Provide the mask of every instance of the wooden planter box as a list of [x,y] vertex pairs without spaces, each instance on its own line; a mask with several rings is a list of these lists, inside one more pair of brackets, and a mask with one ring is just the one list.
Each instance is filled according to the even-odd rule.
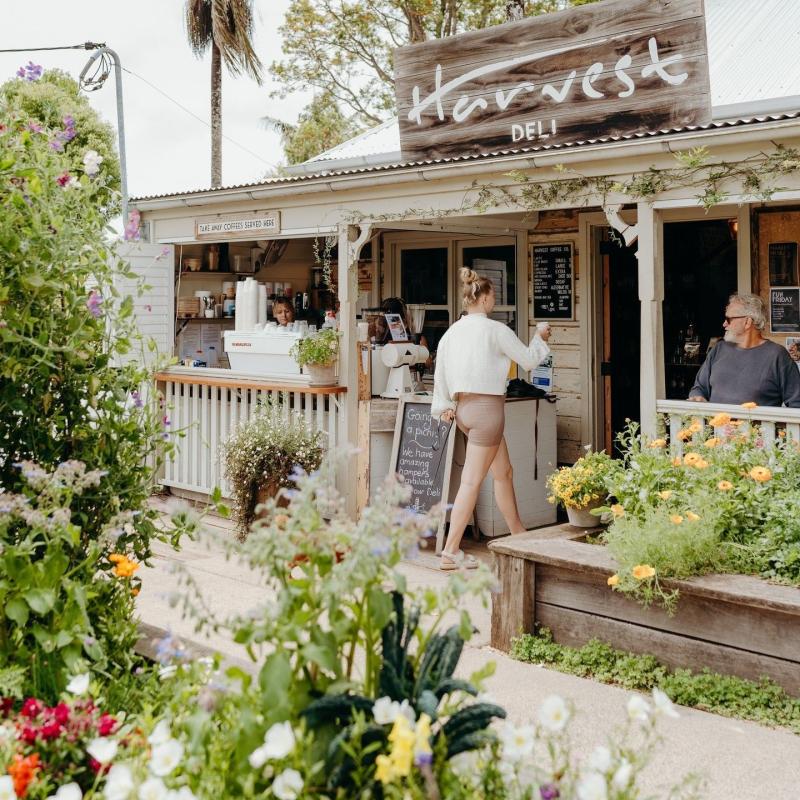
[[555,642],[578,647],[595,638],[627,651],[651,654],[672,668],[708,669],[753,680],[766,675],[793,694],[800,695],[800,589],[772,584],[758,578],[739,575],[714,575],[663,582],[665,587],[680,589],[676,613],[672,618],[659,606],[646,607],[607,586],[607,579],[617,568],[606,548],[578,541],[586,532],[568,525],[561,525],[503,539],[489,544],[501,590],[492,597],[492,646],[502,650],[510,649],[511,639],[540,625],[551,629]]

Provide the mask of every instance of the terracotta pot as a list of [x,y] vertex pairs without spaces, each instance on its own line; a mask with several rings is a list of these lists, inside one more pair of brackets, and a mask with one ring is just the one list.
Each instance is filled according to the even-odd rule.
[[[260,505],[265,504],[268,499],[276,497],[280,488],[278,481],[271,481],[259,488],[256,494],[256,509]],[[287,507],[289,504],[289,499],[283,495],[277,501],[277,507]],[[266,514],[265,510],[255,512],[255,519],[263,518]]]
[[576,508],[567,506],[566,509],[569,523],[575,527],[583,527],[587,528],[594,527],[598,527],[602,524],[599,516],[589,513],[594,509],[598,508],[603,504],[601,500],[592,501],[589,505],[580,508]]
[[311,383],[317,385],[331,385],[336,383],[336,371],[335,362],[328,365],[307,364],[304,368],[311,380]]

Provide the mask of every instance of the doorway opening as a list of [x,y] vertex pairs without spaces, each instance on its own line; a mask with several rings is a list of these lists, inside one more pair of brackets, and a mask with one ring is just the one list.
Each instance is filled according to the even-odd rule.
[[612,238],[611,228],[604,228],[601,233],[600,254],[602,269],[602,298],[603,316],[601,376],[602,385],[603,415],[602,444],[607,454],[618,455],[616,438],[631,420],[639,420],[640,404],[640,303],[638,295],[638,266],[635,244],[629,248]]
[[665,293],[663,311],[665,362],[665,387],[667,399],[686,399],[708,351],[723,335],[722,321],[728,297],[737,290],[737,248],[735,220],[722,219],[664,224],[664,263]]

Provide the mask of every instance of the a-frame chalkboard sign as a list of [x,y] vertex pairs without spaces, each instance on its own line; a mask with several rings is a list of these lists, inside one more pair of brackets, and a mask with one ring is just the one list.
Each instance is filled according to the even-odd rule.
[[[448,503],[451,471],[455,438],[455,424],[432,419],[430,412],[432,394],[404,394],[399,399],[394,438],[390,466],[393,471],[399,474],[412,489],[410,507],[419,512],[427,512],[440,503]],[[436,554],[440,553],[444,544],[445,516],[443,513],[436,537]]]

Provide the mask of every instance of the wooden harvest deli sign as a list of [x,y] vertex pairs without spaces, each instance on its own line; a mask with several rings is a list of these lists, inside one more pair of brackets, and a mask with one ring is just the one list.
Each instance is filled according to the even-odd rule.
[[601,2],[438,40],[404,47],[395,52],[395,80],[403,159],[418,160],[491,152],[704,124],[711,121],[707,52],[703,0],[605,0]]
[[195,219],[195,232],[196,238],[211,237],[215,238],[231,236],[244,238],[269,234],[275,234],[280,232],[280,211],[264,211],[262,212],[244,212],[236,214],[211,216]]

